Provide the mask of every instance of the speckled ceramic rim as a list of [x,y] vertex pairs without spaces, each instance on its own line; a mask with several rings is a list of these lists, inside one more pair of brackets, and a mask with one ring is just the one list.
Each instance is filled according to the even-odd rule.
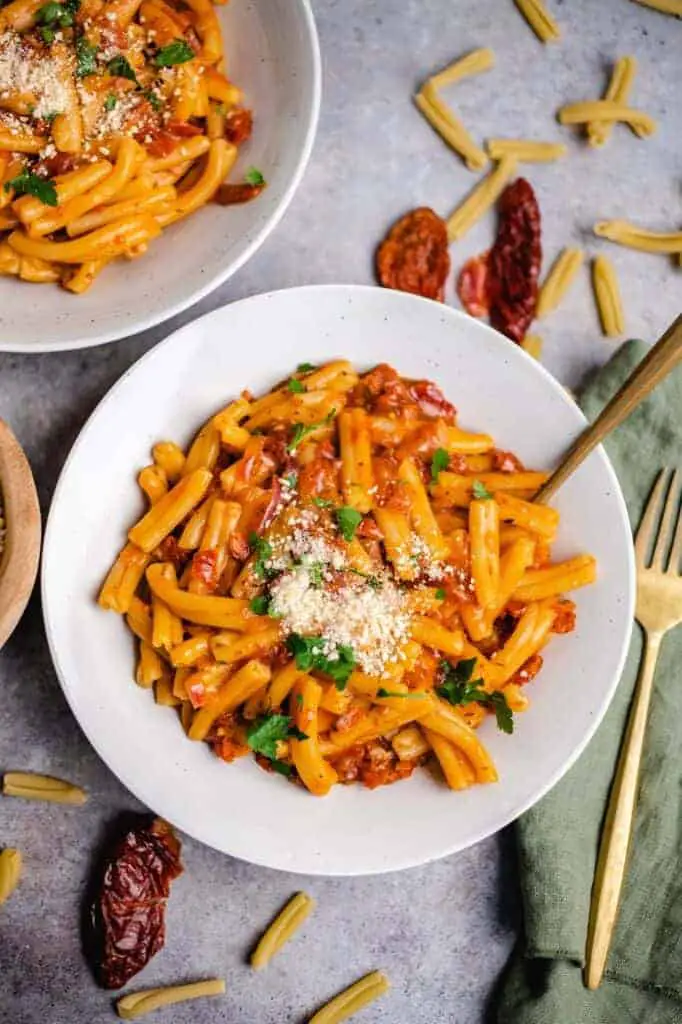
[[[598,701],[591,710],[590,719],[579,740],[558,767],[546,775],[532,791],[496,817],[493,825],[482,826],[462,840],[438,843],[427,853],[415,856],[396,849],[389,864],[378,866],[375,859],[331,869],[307,856],[300,865],[293,859],[285,864],[270,858],[261,851],[247,853],[212,841],[192,817],[179,811],[176,802],[166,794],[161,798],[157,793],[152,801],[154,811],[194,838],[239,859],[266,867],[301,874],[328,876],[347,876],[381,874],[422,865],[470,847],[509,825],[550,791],[570,769],[590,742],[610,705],[621,677],[630,642],[634,614],[635,588],[634,552],[630,543],[624,554],[628,560],[624,567],[624,628],[614,655],[614,669]],[[295,294],[302,306],[318,292],[357,295],[368,292],[381,293],[377,287],[350,285],[312,285],[254,296],[208,314],[172,333],[138,360],[107,393],[83,427],[63,467],[53,498],[46,529],[41,584],[43,615],[50,653],[65,696],[87,737],[101,758],[110,765],[97,736],[83,723],[71,694],[51,618],[50,574],[51,550],[61,542],[55,532],[55,513],[70,471],[91,423],[104,406],[115,402],[126,382],[147,360],[156,359],[164,348],[186,342],[201,324],[224,317],[225,309],[248,308],[288,292]],[[563,387],[544,367],[517,346],[507,349],[509,342],[491,328],[450,307],[442,307],[441,315],[450,321],[464,320],[475,326],[477,333],[485,332],[499,346],[500,356],[522,360],[530,373],[543,378],[544,386],[564,404],[570,401]],[[630,535],[628,513],[618,479],[603,446],[595,450],[615,500],[620,529]],[[113,771],[124,785],[141,801],[150,806],[149,792],[144,780],[118,763]],[[396,292],[386,292],[385,302],[435,305],[432,301]],[[572,402],[575,417],[574,428],[588,421]]]
[[310,92],[310,104],[307,110],[301,112],[308,122],[303,146],[291,180],[283,194],[277,207],[243,252],[206,281],[204,285],[168,307],[161,313],[155,313],[121,329],[113,329],[96,336],[77,337],[66,341],[51,342],[35,339],[29,348],[24,344],[3,341],[0,329],[0,352],[16,352],[28,354],[74,350],[93,347],[136,335],[169,319],[195,304],[230,278],[250,259],[279,224],[295,194],[306,170],[313,148],[320,112],[322,91],[321,80],[321,55],[318,33],[309,0],[296,0],[303,16],[310,52],[313,86]]

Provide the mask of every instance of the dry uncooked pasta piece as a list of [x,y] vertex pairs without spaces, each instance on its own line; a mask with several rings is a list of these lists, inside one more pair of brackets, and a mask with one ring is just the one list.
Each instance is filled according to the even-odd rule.
[[607,337],[614,337],[620,335],[624,332],[624,318],[620,291],[613,266],[608,258],[603,256],[598,256],[593,262],[593,287],[603,332]]
[[260,969],[266,966],[272,958],[295,933],[301,926],[315,907],[315,900],[301,891],[293,897],[270,925],[258,943],[251,957],[251,966],[256,969]]
[[61,779],[33,773],[15,772],[6,772],[3,777],[3,785],[2,790],[4,795],[66,804],[81,805],[87,801],[87,793],[81,788]]
[[19,850],[11,848],[6,848],[0,854],[0,905],[4,903],[12,893],[18,884],[21,873],[22,865],[22,858]]
[[481,73],[492,68],[495,62],[494,52],[488,48],[479,48],[458,59],[439,72],[434,75],[428,80],[434,89],[440,89],[452,85],[466,77]]
[[163,988],[155,988],[125,995],[116,1002],[116,1009],[119,1016],[125,1020],[132,1020],[163,1007],[207,996],[217,996],[225,993],[225,982],[221,979],[212,979],[204,981]]
[[682,231],[674,232],[655,232],[640,228],[626,221],[619,220],[597,222],[594,228],[594,233],[615,243],[649,253],[672,254],[682,254]]
[[415,95],[414,100],[419,110],[448,145],[463,158],[468,168],[472,170],[480,170],[487,165],[488,159],[484,151],[478,147],[461,121],[456,117],[445,103],[439,98],[431,85],[427,83],[420,92]]
[[390,987],[390,982],[382,972],[376,971],[367,975],[338,995],[323,1007],[310,1019],[309,1024],[339,1024],[387,992]]
[[574,279],[583,262],[584,256],[580,249],[564,248],[554,263],[541,287],[535,318],[539,319],[557,308]]
[[[627,103],[637,67],[636,59],[631,56],[624,56],[615,63],[610,81],[604,99],[619,104]],[[587,129],[589,144],[594,147],[600,147],[605,143],[612,131],[613,124],[608,122],[588,122]]]
[[682,0],[635,0],[635,2],[660,12],[682,18]]
[[567,147],[560,143],[539,142],[531,140],[519,139],[489,139],[486,145],[489,156],[493,159],[498,161],[507,156],[515,157],[519,162],[550,162],[558,159],[566,155]]
[[513,157],[505,157],[474,189],[447,220],[448,238],[453,241],[462,237],[494,204],[517,169],[517,160]]
[[554,19],[549,13],[541,0],[515,0],[516,5],[538,38],[545,43],[558,40],[561,33],[558,25]]
[[644,138],[654,133],[657,127],[655,120],[644,112],[607,100],[594,100],[570,104],[560,109],[557,116],[561,125],[587,124],[591,122],[622,122],[627,124],[639,137]]

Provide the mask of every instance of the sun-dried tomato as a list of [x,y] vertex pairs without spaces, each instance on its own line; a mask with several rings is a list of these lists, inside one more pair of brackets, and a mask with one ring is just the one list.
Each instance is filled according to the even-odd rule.
[[558,599],[555,603],[555,617],[552,628],[553,633],[562,634],[571,632],[575,629],[576,619],[576,607],[574,602],[568,599]]
[[92,951],[98,980],[105,989],[117,989],[126,984],[163,947],[165,939],[165,906],[170,890],[170,884],[183,870],[180,858],[180,842],[170,826],[160,818],[151,823],[132,829],[123,836],[106,859],[96,895],[91,908],[93,931]]
[[515,454],[499,449],[494,449],[492,453],[492,469],[497,472],[506,473],[522,472],[525,467]]
[[219,581],[218,560],[218,553],[217,549],[204,549],[196,552],[192,560],[191,571],[191,577],[202,583],[210,591],[214,591]]
[[496,240],[490,252],[488,262],[488,290],[491,324],[518,344],[522,341],[535,315],[538,296],[538,281],[542,259],[541,238],[541,216],[534,192],[527,180],[520,178],[507,187],[502,194],[499,205],[499,224]]
[[258,197],[265,188],[265,182],[258,184],[251,184],[247,182],[239,183],[224,183],[218,189],[213,198],[215,202],[221,205],[234,205],[246,203]]
[[463,265],[458,277],[456,288],[457,294],[464,309],[472,316],[478,318],[485,317],[489,312],[488,277],[488,252],[471,258]]
[[511,678],[510,682],[520,685],[524,685],[536,677],[543,665],[543,657],[539,654],[534,654],[523,664]]
[[445,397],[441,389],[434,382],[423,380],[411,382],[408,386],[408,392],[417,404],[421,413],[426,416],[442,418],[449,422],[454,422],[456,414],[456,409]]
[[450,268],[450,260],[446,224],[432,209],[423,207],[414,210],[400,218],[392,227],[377,251],[377,272],[379,281],[383,286],[416,294],[439,301],[444,301],[444,287]]
[[225,129],[224,133],[227,140],[233,144],[238,146],[249,139],[251,135],[253,127],[253,116],[251,110],[244,108],[240,108],[231,111],[226,115]]

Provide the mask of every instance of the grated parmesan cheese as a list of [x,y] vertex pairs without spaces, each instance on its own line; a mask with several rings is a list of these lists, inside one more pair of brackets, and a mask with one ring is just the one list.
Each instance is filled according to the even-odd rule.
[[33,95],[36,101],[33,116],[41,117],[64,112],[71,106],[70,80],[70,70],[66,65],[66,58],[61,55],[40,55],[22,40],[20,36],[10,30],[0,34],[0,90]]

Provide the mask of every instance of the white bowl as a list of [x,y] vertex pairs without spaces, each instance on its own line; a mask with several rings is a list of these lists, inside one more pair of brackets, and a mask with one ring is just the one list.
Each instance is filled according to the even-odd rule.
[[245,102],[254,110],[254,135],[242,149],[232,180],[238,180],[247,167],[254,165],[263,171],[269,186],[257,200],[242,206],[220,207],[211,204],[163,233],[140,260],[113,262],[85,295],[75,296],[56,285],[35,285],[0,277],[0,306],[3,310],[0,351],[42,352],[82,348],[116,340],[150,327],[190,306],[231,276],[255,253],[282,217],[302,177],[312,149],[321,99],[321,79],[319,45],[309,0],[234,0],[216,9],[223,29],[229,75],[245,91]]
[[562,517],[557,555],[591,551],[599,560],[599,582],[574,594],[578,607],[578,631],[552,639],[541,676],[528,689],[532,708],[519,717],[514,736],[500,734],[491,719],[482,726],[482,737],[499,767],[500,783],[454,794],[424,769],[410,779],[376,791],[338,786],[323,800],[264,772],[248,757],[230,766],[184,736],[175,711],[157,706],[133,681],[133,646],[122,620],[94,603],[101,581],[142,506],[135,478],[156,439],[173,438],[185,444],[206,417],[245,387],[258,394],[289,373],[297,363],[345,356],[364,368],[387,360],[408,376],[435,379],[458,408],[463,425],[492,433],[500,446],[514,451],[531,467],[551,467],[585,422],[580,410],[540,365],[491,329],[450,308],[401,293],[359,286],[320,286],[266,294],[220,309],[181,329],[143,357],[106,396],[77,439],[57,486],[45,536],[42,583],[45,624],[54,662],[67,699],[87,736],[111,769],[143,802],[201,841],[244,860],[291,871],[326,874],[363,874],[413,866],[469,846],[507,824],[541,797],[571,765],[594,732],[609,703],[621,671],[632,625],[634,576],[630,528],[619,485],[603,450],[596,451],[557,495]]

